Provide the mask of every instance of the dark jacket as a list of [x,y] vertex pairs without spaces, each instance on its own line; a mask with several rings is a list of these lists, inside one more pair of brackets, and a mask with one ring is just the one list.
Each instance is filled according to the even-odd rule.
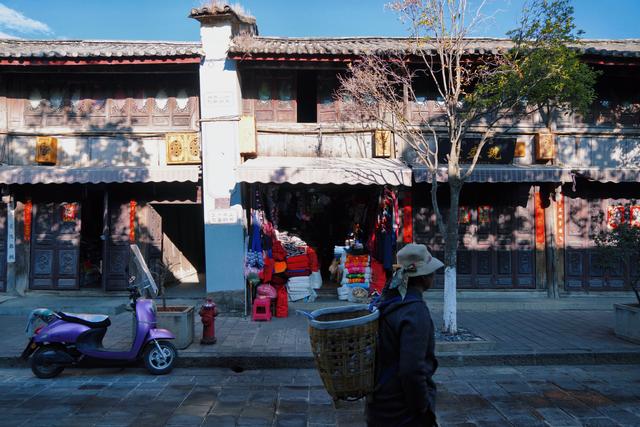
[[[385,290],[380,307],[379,339],[376,363],[376,388],[367,401],[367,422],[369,427],[382,426],[388,427],[399,426],[430,426],[434,418],[435,410],[436,386],[432,378],[437,368],[437,362],[434,352],[435,343],[433,323],[428,309],[419,291],[409,288],[403,301],[399,301],[399,293],[395,290]],[[396,302],[389,304],[395,298]]]

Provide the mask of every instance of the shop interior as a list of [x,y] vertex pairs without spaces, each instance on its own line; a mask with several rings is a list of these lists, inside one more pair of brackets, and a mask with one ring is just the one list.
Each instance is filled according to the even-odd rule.
[[251,184],[246,191],[249,234],[245,271],[252,288],[251,299],[270,295],[273,299],[286,293],[288,301],[313,301],[319,297],[363,302],[380,293],[392,269],[398,238],[402,239],[402,218],[401,201],[397,189],[380,186],[352,185]]

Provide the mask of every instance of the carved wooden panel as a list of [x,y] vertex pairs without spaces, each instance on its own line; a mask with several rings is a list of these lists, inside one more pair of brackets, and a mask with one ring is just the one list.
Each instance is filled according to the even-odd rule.
[[34,252],[33,267],[34,274],[39,275],[48,275],[52,274],[53,258],[53,250],[36,249]]

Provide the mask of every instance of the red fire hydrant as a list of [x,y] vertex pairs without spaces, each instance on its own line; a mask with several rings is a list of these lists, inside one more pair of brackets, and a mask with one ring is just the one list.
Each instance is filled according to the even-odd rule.
[[217,340],[215,336],[215,317],[219,314],[215,303],[209,298],[207,298],[206,302],[201,308],[199,312],[203,326],[203,335],[200,343],[206,345],[215,344]]

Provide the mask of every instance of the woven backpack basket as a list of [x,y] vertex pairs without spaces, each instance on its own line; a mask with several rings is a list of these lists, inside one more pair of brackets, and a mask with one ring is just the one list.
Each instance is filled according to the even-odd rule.
[[356,400],[364,397],[373,390],[375,369],[375,357],[378,335],[378,311],[371,312],[366,304],[353,305],[315,310],[310,314],[309,329],[311,348],[319,374],[327,391],[335,401],[342,400]]

